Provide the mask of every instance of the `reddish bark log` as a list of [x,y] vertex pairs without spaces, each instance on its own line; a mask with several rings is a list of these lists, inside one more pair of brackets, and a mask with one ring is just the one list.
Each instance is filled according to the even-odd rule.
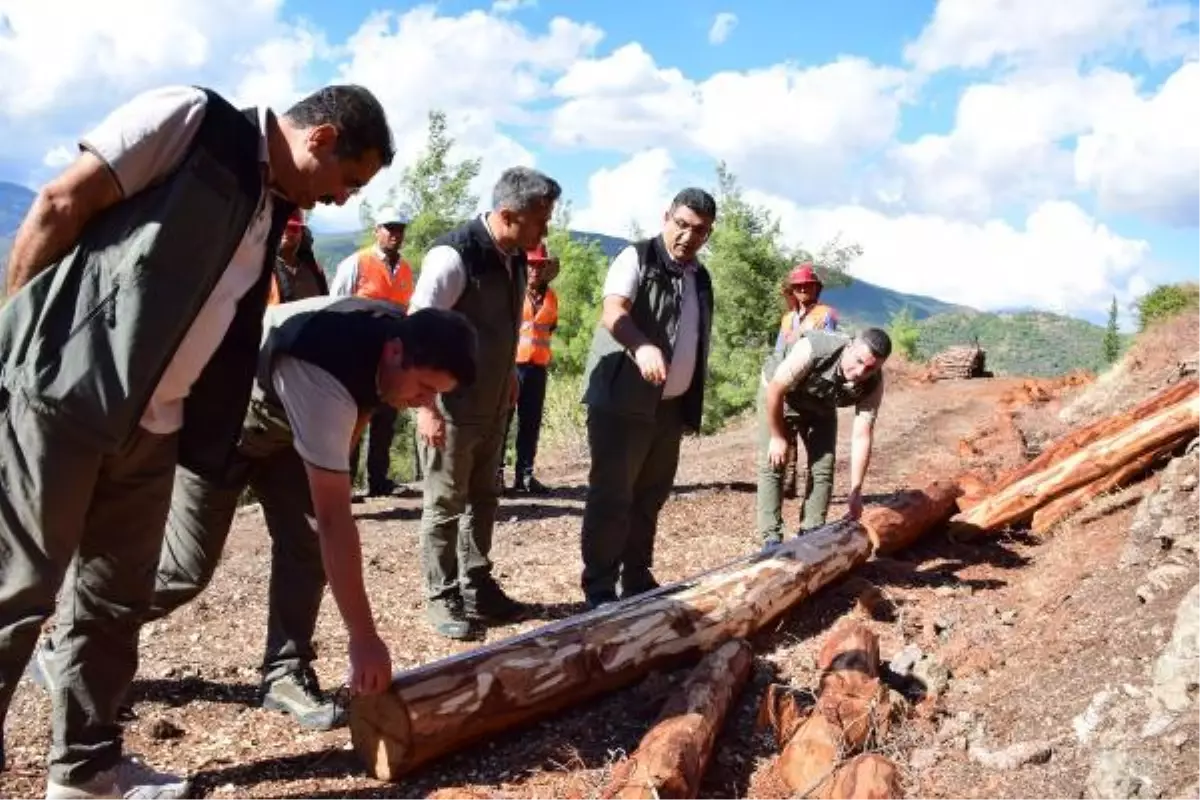
[[1031,528],[1034,532],[1045,533],[1067,518],[1084,508],[1099,496],[1124,486],[1143,476],[1155,463],[1189,441],[1194,432],[1189,433],[1139,457],[1112,472],[1059,497],[1036,511],[1032,517]]
[[533,631],[398,674],[387,692],[352,700],[350,722],[353,743],[373,776],[390,781],[433,759],[501,731],[509,731],[597,695],[634,683],[652,670],[672,666],[719,646],[732,637],[746,637],[773,621],[815,591],[867,559],[872,548],[864,528],[859,523],[843,519],[785,543],[769,557],[755,558],[682,584],[675,590],[547,625]]
[[[884,735],[889,727],[890,707],[888,690],[878,679],[878,639],[863,623],[854,621],[841,625],[832,632],[822,648],[817,664],[823,669],[817,701],[810,714],[788,738],[783,738],[786,731],[776,728],[777,741],[785,742],[776,766],[780,776],[793,792],[820,797],[833,797],[838,762],[841,758],[862,748],[872,734]],[[799,709],[785,710],[773,707],[768,715],[778,720],[795,720],[803,714]],[[799,705],[793,695],[790,703]]]
[[733,702],[748,678],[753,660],[752,649],[743,639],[729,641],[702,659],[680,690],[667,701],[657,722],[642,739],[636,751],[627,759],[617,765],[606,797],[630,799],[641,798],[696,798],[716,737]]
[[930,530],[946,523],[956,511],[956,501],[960,493],[959,485],[953,481],[935,481],[922,490],[906,490],[894,493],[865,509],[860,518],[877,553],[888,554],[909,546]]
[[1009,525],[1028,521],[1036,510],[1058,497],[1104,476],[1184,435],[1195,433],[1200,422],[1200,399],[1193,393],[1188,399],[1160,410],[1084,447],[1044,470],[1026,476],[953,518],[954,533],[960,536],[970,536],[980,531],[997,530]]
[[887,798],[898,798],[902,796],[899,771],[893,762],[878,753],[871,753],[858,756],[838,769],[831,784],[822,796],[831,800],[848,800],[852,798],[874,800],[883,800]]
[[1171,385],[1144,400],[1125,412],[1100,419],[1087,425],[1073,429],[1051,443],[1033,460],[1004,476],[989,488],[986,494],[995,494],[1030,475],[1040,472],[1095,442],[1122,430],[1132,424],[1164,409],[1175,405],[1195,395],[1200,385],[1196,380],[1186,380]]

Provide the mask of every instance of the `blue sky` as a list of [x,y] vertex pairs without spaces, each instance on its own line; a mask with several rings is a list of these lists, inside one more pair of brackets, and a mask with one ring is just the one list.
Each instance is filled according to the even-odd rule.
[[[497,173],[514,162],[537,165],[562,181],[579,227],[624,235],[634,222],[651,231],[673,191],[692,181],[711,185],[717,160],[731,164],[748,198],[778,216],[788,242],[814,249],[835,236],[860,242],[866,251],[851,272],[876,283],[982,308],[1034,306],[1100,319],[1114,294],[1124,304],[1156,282],[1197,278],[1200,195],[1200,119],[1192,108],[1200,91],[1195,2],[1164,0],[939,0],[888,3],[884,0],[608,3],[597,0],[446,0],[435,4],[325,3],[312,0],[131,0],[101,9],[55,0],[30,3],[0,0],[0,131],[9,145],[0,157],[0,179],[36,186],[66,164],[78,135],[135,92],[167,83],[199,83],[219,89],[238,101],[283,107],[322,83],[339,79],[364,83],[384,101],[399,145],[397,171],[419,152],[429,109],[445,110],[462,155],[483,159],[477,190],[485,198]],[[344,230],[358,225],[357,208],[317,211],[311,222],[320,230]],[[395,183],[396,170],[377,177],[365,194],[376,201]]]

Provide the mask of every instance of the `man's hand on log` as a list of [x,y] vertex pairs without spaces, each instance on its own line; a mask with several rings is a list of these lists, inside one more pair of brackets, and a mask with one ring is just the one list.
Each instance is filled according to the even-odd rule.
[[861,488],[856,488],[851,490],[847,498],[847,518],[853,520],[858,520],[862,514],[863,508],[863,504]]
[[349,686],[353,694],[376,694],[384,691],[390,686],[392,678],[392,664],[387,646],[376,633],[351,639],[349,646],[350,673]]
[[781,468],[785,465],[788,448],[788,444],[785,438],[772,435],[768,447],[768,460],[771,467],[776,468]]

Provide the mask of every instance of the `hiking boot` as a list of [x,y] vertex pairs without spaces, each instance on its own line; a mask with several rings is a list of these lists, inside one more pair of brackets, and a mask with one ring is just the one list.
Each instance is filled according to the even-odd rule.
[[618,603],[619,599],[615,591],[608,591],[604,592],[597,592],[586,596],[586,603],[589,611],[597,610],[611,606]]
[[762,547],[759,554],[765,556],[769,555],[779,548],[782,544],[782,539],[779,537],[773,537],[764,540]]
[[383,481],[369,486],[367,492],[367,497],[383,497],[392,496],[398,487],[397,483],[389,478]]
[[427,620],[438,634],[449,639],[461,641],[468,641],[477,638],[477,634],[469,620],[464,616],[462,598],[455,596],[432,599],[427,602],[426,611]]
[[535,496],[543,496],[550,493],[550,489],[531,475],[528,475],[523,478],[518,478],[513,487],[513,492],[517,494],[523,494]]
[[527,606],[507,595],[497,582],[489,577],[470,589],[464,592],[463,603],[466,618],[486,623],[504,623],[516,621],[526,612]]
[[156,771],[135,758],[125,757],[111,768],[97,774],[83,783],[71,785],[60,784],[51,779],[47,780],[46,799],[89,800],[93,798],[157,798],[163,800],[188,797],[190,783],[188,779]]
[[317,677],[311,668],[306,668],[287,674],[263,686],[262,708],[284,712],[293,716],[303,729],[324,731],[342,727],[348,722],[346,708],[331,697],[326,697],[321,691]]
[[635,580],[626,580],[623,576],[622,583],[621,599],[628,599],[657,589],[661,586],[648,571],[644,575]]

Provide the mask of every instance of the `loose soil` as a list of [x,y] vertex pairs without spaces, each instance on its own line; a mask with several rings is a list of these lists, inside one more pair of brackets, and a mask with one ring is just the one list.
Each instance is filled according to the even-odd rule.
[[[870,622],[880,636],[884,661],[913,641],[948,666],[954,677],[946,694],[920,705],[889,744],[912,796],[1080,796],[1088,767],[1065,746],[1046,764],[1000,772],[981,769],[950,736],[934,762],[908,766],[913,748],[930,747],[950,721],[972,728],[984,726],[990,746],[1065,735],[1096,690],[1135,680],[1166,642],[1178,596],[1144,609],[1115,571],[1131,512],[1125,509],[1083,528],[1066,528],[1043,540],[1018,532],[970,543],[953,544],[939,534],[894,558],[874,560],[821,593],[753,642],[757,656],[754,673],[727,723],[701,791],[707,797],[786,797],[768,767],[776,745],[753,725],[759,699],[768,682],[816,685],[815,654],[832,623],[855,611],[855,600],[869,584],[879,588],[897,609],[891,620]],[[200,599],[143,631],[141,666],[131,694],[136,718],[126,723],[125,747],[158,768],[194,775],[198,792],[209,797],[393,797],[410,796],[591,797],[602,790],[613,760],[633,750],[682,672],[654,675],[635,686],[436,762],[397,784],[383,784],[366,777],[344,731],[303,733],[287,717],[257,708],[257,666],[264,635],[270,541],[256,508],[239,514],[224,559],[210,588]],[[1029,448],[1057,431],[1058,398],[1020,407],[1016,418],[1024,436],[994,438],[984,447],[963,446],[994,422],[1001,403],[1024,385],[1018,378],[935,383],[896,381],[884,406],[867,488],[875,496],[972,469],[991,473],[1020,462]],[[758,549],[754,528],[755,455],[753,422],[745,421],[716,436],[685,443],[675,490],[660,518],[654,571],[661,582],[681,579]],[[514,596],[537,605],[537,620],[489,630],[489,642],[581,611],[579,529],[586,483],[586,464],[558,462],[547,452],[539,476],[556,489],[552,498],[502,500],[493,551],[497,576]],[[423,621],[418,539],[420,497],[411,493],[356,505],[369,592],[398,670],[471,648],[438,638]],[[0,774],[0,797],[42,797],[49,740],[49,697],[26,681],[20,686],[8,719],[9,771]],[[325,687],[337,687],[344,677],[346,640],[332,602],[327,598],[318,627],[318,672]],[[844,513],[849,419],[843,417],[833,518]],[[1181,781],[1195,780],[1197,751],[1194,735],[1179,751]],[[796,500],[784,506],[789,526],[799,521]]]

